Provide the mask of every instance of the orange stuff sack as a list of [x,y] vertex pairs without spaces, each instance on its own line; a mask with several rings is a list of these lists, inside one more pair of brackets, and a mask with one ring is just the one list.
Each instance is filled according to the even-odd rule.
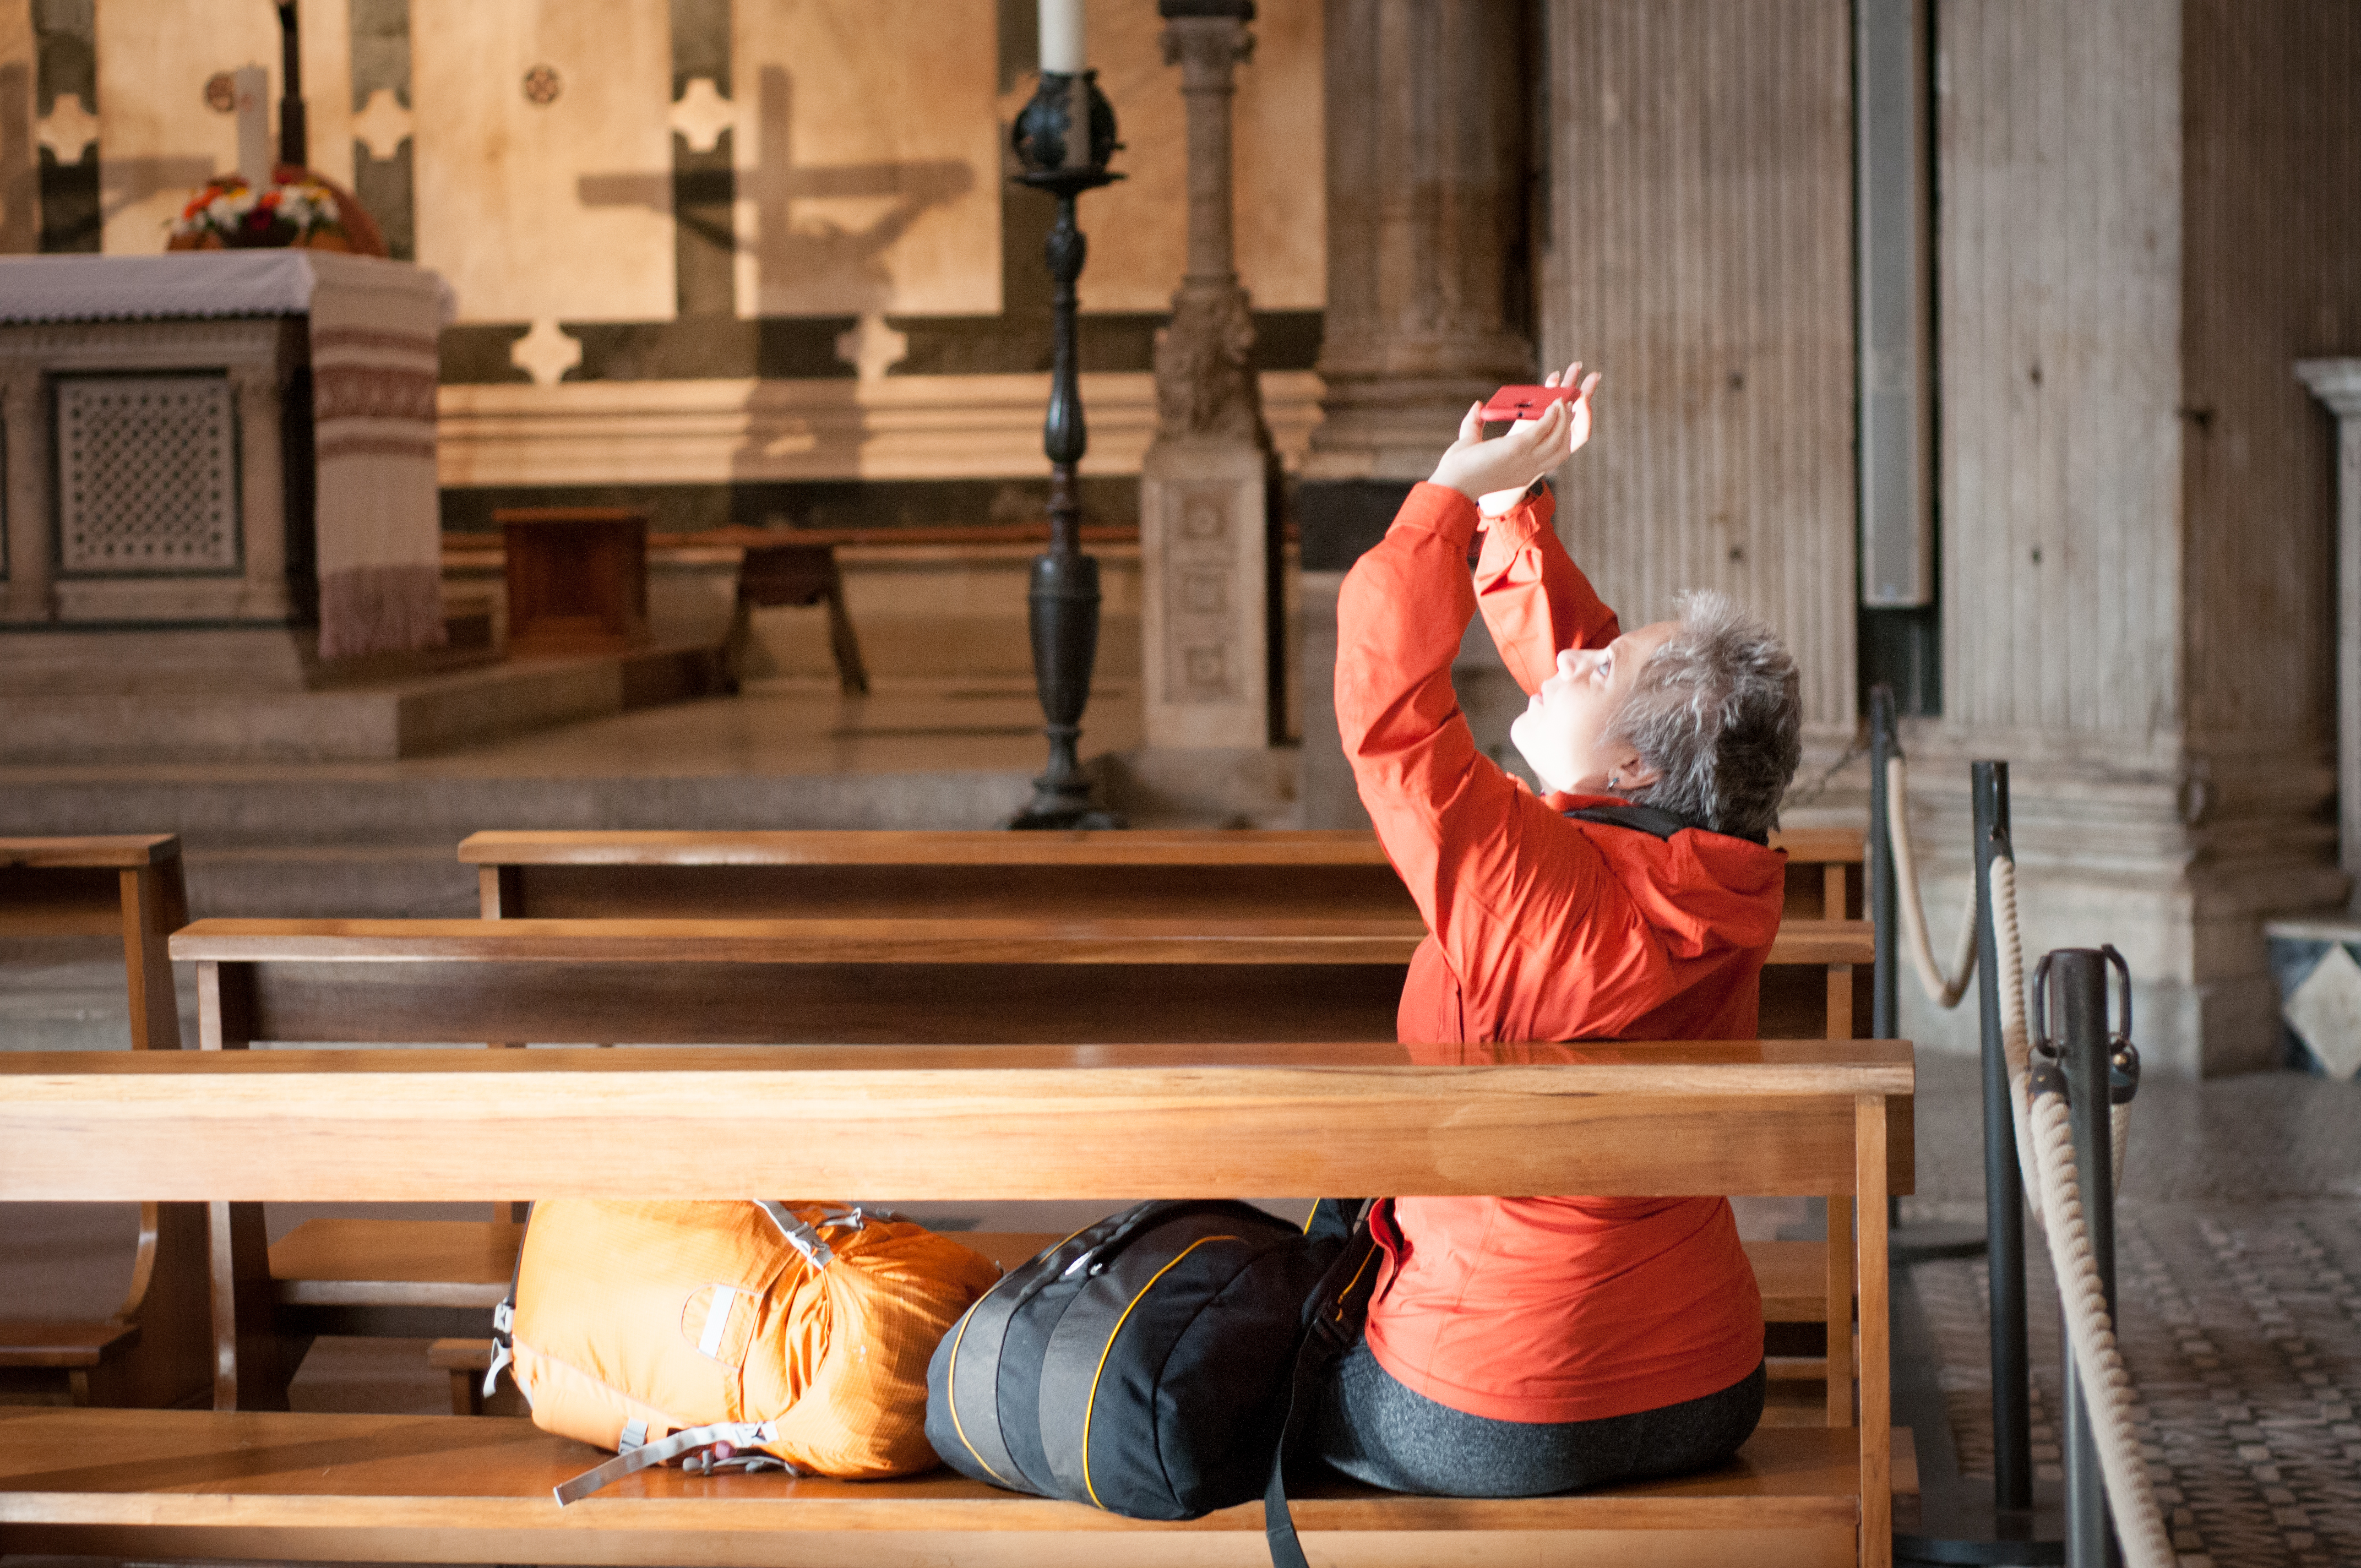
[[697,1468],[712,1468],[717,1442],[737,1452],[718,1463],[851,1479],[921,1472],[939,1462],[923,1431],[928,1361],[942,1334],[999,1278],[998,1266],[941,1235],[876,1212],[816,1202],[556,1201],[533,1207],[511,1299],[496,1315],[502,1349],[540,1428],[617,1451],[618,1457],[556,1489],[562,1505],[642,1468],[691,1454]]

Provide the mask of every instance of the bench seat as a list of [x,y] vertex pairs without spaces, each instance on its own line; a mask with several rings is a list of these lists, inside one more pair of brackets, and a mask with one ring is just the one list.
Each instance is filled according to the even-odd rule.
[[[11,1552],[461,1563],[855,1565],[942,1563],[1049,1564],[1108,1562],[1108,1534],[1125,1535],[1124,1563],[1267,1563],[1259,1503],[1181,1524],[1141,1523],[1072,1504],[1007,1494],[944,1472],[896,1481],[850,1483],[763,1475],[696,1476],[673,1467],[642,1473],[561,1511],[550,1489],[604,1457],[598,1449],[543,1432],[523,1419],[219,1412],[0,1409],[0,1548]],[[1354,1564],[1436,1562],[1435,1530],[1535,1535],[1535,1551],[1500,1541],[1521,1562],[1711,1563],[1741,1552],[1750,1568],[1853,1562],[1858,1434],[1847,1429],[1761,1430],[1730,1464],[1705,1475],[1572,1496],[1508,1500],[1420,1498],[1345,1486],[1307,1491],[1294,1512],[1317,1561],[1323,1535],[1348,1531]],[[1895,1432],[1894,1490],[1916,1492],[1907,1431]]]
[[139,1338],[139,1325],[128,1322],[86,1322],[9,1320],[0,1321],[0,1365],[38,1368],[88,1368],[97,1366],[110,1355],[126,1351]]

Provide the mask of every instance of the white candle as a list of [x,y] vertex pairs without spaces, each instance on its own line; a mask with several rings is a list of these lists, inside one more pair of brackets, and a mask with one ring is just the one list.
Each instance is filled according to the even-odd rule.
[[259,192],[269,185],[274,163],[269,124],[268,73],[261,65],[247,65],[233,73],[238,146],[238,171],[253,191]]
[[1039,46],[1039,66],[1042,71],[1079,75],[1085,68],[1084,0],[1038,0]]

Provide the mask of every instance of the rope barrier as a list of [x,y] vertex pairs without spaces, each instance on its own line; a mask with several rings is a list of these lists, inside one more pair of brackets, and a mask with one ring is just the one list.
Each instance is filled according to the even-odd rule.
[[[2135,1421],[2133,1387],[2117,1343],[2088,1231],[2066,1097],[2061,1092],[2031,1092],[2031,1044],[2026,1016],[2023,954],[2013,858],[1996,855],[1990,864],[1987,887],[1995,937],[2004,1045],[2017,1156],[2037,1229],[2044,1236],[2057,1279],[2076,1373],[2084,1389],[2107,1495],[2129,1568],[2173,1568],[2178,1561],[2146,1467]],[[1977,960],[1975,887],[1971,878],[1968,909],[1951,974],[1938,970],[1927,933],[1907,832],[1904,759],[1897,756],[1888,763],[1888,839],[1902,894],[1897,903],[1918,978],[1930,1001],[1946,1009],[1957,1004]],[[2114,1184],[2119,1188],[2127,1153],[2128,1105],[2113,1104],[2109,1118]]]
[[1938,969],[1929,938],[1907,829],[1906,769],[1905,758],[1896,754],[1887,762],[1888,839],[1900,896],[1897,900],[1903,936],[1909,943],[1915,971],[1929,1001],[1946,1011],[1956,1006],[1973,975],[1978,946],[1977,896],[1971,878],[1953,959],[1947,969]]

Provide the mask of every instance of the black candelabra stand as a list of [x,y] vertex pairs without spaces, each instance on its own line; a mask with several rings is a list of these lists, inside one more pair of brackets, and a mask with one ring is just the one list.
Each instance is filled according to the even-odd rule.
[[1030,804],[1006,824],[1013,828],[1124,828],[1122,818],[1093,804],[1091,778],[1080,767],[1077,751],[1096,653],[1101,600],[1097,561],[1081,551],[1077,466],[1088,445],[1079,386],[1076,290],[1088,246],[1075,218],[1078,195],[1122,178],[1105,167],[1118,147],[1113,107],[1095,85],[1095,72],[1044,72],[1036,94],[1015,122],[1012,139],[1023,170],[1017,181],[1055,196],[1058,214],[1044,250],[1054,285],[1052,383],[1044,428],[1044,449],[1051,464],[1049,549],[1033,562],[1028,592],[1029,627],[1038,691],[1046,720],[1049,761]]
[[301,169],[308,165],[308,140],[306,116],[302,87],[300,30],[297,5],[291,3],[277,4],[282,40],[282,97],[280,103],[281,137],[279,161]]

